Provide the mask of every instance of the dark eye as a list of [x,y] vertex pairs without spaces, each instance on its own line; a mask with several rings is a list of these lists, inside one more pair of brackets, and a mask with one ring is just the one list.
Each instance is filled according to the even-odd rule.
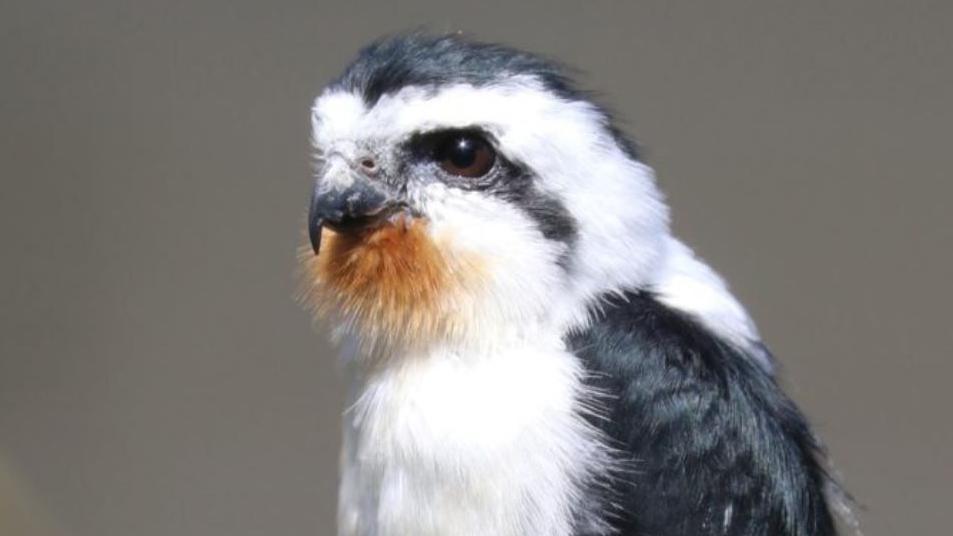
[[444,171],[453,175],[471,178],[481,177],[488,173],[493,166],[496,157],[495,152],[491,146],[483,137],[476,133],[466,132],[455,132],[447,134],[436,144],[434,158]]

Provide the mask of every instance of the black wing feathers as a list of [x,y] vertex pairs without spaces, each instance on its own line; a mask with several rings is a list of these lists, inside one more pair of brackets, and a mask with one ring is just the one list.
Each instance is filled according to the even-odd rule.
[[602,495],[605,518],[623,535],[683,536],[719,535],[732,536],[828,536],[836,533],[823,493],[827,477],[819,460],[819,447],[803,416],[779,388],[774,379],[738,349],[715,336],[689,316],[665,307],[649,293],[631,293],[624,302],[617,300],[604,308],[589,330],[569,336],[569,344],[589,369],[591,385],[605,392],[608,419],[590,418],[592,424],[605,432],[628,459],[625,471],[612,481],[610,491],[591,490]]

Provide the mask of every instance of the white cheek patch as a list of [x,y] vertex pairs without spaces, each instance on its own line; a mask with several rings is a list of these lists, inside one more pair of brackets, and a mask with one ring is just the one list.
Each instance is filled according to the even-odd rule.
[[554,299],[567,284],[566,274],[556,262],[564,252],[564,244],[546,240],[531,219],[516,207],[501,200],[478,192],[461,191],[439,183],[432,183],[410,193],[429,219],[434,242],[447,244],[452,253],[479,259],[481,271],[480,287],[458,301],[454,308],[467,311],[473,325],[473,331],[490,339],[482,342],[489,344],[500,336],[500,330],[515,334],[553,321],[558,299]]

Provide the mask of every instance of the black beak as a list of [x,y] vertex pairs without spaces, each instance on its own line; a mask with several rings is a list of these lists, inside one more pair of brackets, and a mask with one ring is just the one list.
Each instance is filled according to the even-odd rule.
[[356,177],[351,185],[345,188],[319,191],[319,183],[315,184],[312,195],[308,218],[309,236],[315,255],[320,249],[322,227],[326,225],[335,231],[344,232],[360,229],[379,223],[392,213],[397,204],[390,195],[366,179]]

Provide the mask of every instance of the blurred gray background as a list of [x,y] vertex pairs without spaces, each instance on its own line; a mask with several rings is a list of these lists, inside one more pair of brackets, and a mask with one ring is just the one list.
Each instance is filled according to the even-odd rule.
[[670,199],[678,232],[731,281],[783,363],[786,386],[814,421],[860,504],[867,536],[949,534],[953,473],[951,281],[951,125],[953,121],[953,2],[902,2],[467,2],[358,3],[210,1],[5,2],[0,11],[0,535],[332,535],[342,380],[332,351],[293,299],[295,259],[309,190],[307,131],[310,101],[367,40],[424,24],[435,30],[463,30],[563,59],[585,71],[584,86],[597,89],[642,144]]

